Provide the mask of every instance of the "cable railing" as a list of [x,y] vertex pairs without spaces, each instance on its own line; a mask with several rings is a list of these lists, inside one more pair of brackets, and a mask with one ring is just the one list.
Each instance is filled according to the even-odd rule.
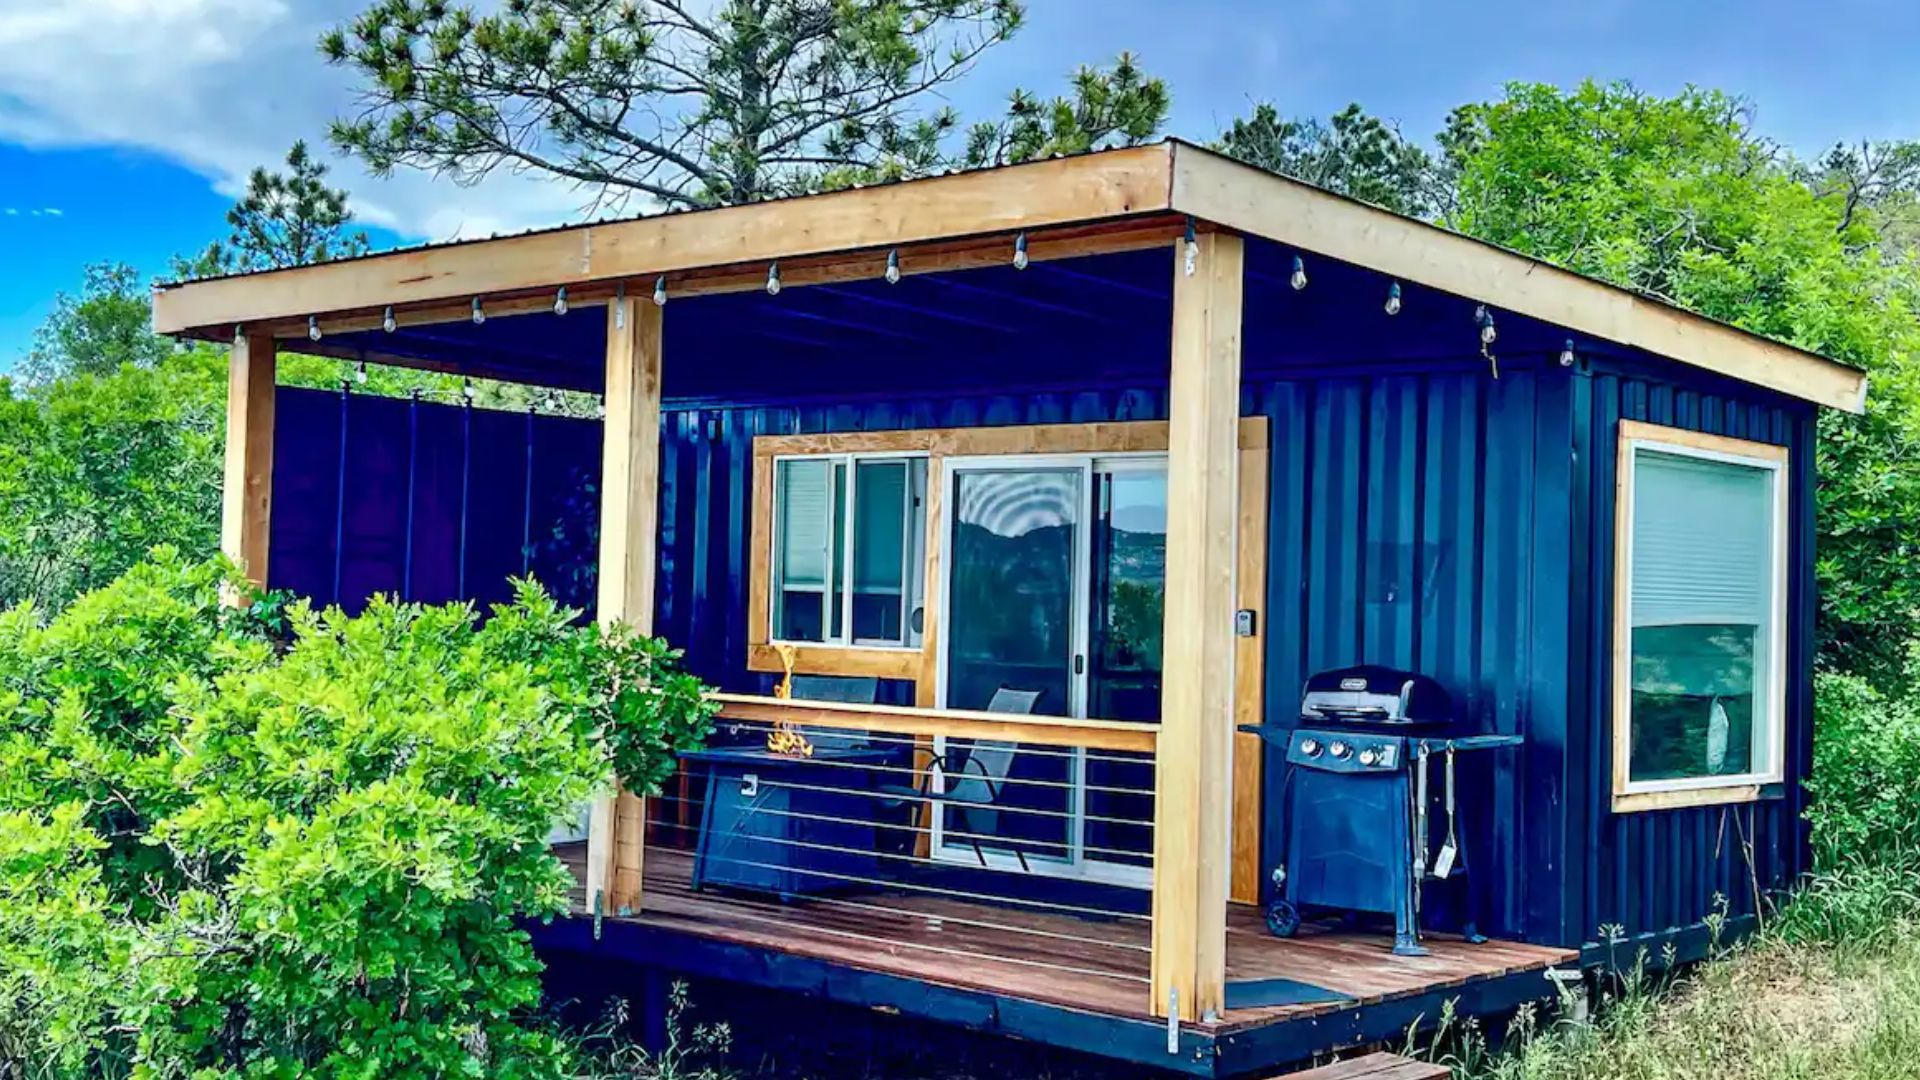
[[681,774],[649,801],[642,910],[708,924],[712,932],[834,958],[884,954],[930,975],[986,985],[1054,986],[1056,995],[1119,993],[1133,1007],[1149,983],[1154,815],[1154,724],[719,695],[723,707],[709,746],[683,757]]

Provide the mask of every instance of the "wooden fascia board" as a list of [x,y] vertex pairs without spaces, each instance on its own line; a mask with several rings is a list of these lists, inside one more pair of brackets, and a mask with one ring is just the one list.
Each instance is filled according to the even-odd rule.
[[1854,413],[1864,411],[1867,374],[1813,353],[1775,342],[1474,239],[1311,187],[1190,145],[1173,143],[1171,209],[1210,222],[1548,322],[1570,330],[1636,348],[1822,405]]
[[183,284],[155,291],[154,328],[161,334],[182,334],[333,313],[378,311],[387,305],[421,305],[625,279],[649,280],[655,275],[1110,220],[1162,212],[1169,208],[1171,145],[1155,145],[785,200],[570,228],[523,236],[427,248],[329,264]]

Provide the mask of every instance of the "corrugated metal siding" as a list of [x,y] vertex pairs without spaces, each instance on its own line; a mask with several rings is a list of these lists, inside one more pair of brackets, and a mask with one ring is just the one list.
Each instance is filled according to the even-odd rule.
[[[1764,891],[1785,887],[1807,866],[1804,778],[1811,757],[1812,717],[1814,416],[1811,407],[1729,384],[1687,380],[1656,370],[1615,364],[1576,382],[1575,423],[1580,482],[1591,492],[1590,514],[1580,531],[1589,541],[1576,549],[1576,572],[1593,601],[1575,634],[1584,641],[1570,675],[1582,754],[1592,765],[1579,800],[1573,839],[1589,853],[1591,872],[1583,887],[1569,892],[1575,930],[1596,941],[1603,926],[1623,928],[1629,936],[1697,924],[1714,911],[1716,897],[1724,897],[1732,915],[1754,912],[1753,877]],[[1748,805],[1615,815],[1610,810],[1613,562],[1618,421],[1623,418],[1782,445],[1790,448],[1790,568],[1788,666],[1788,783],[1783,797]],[[1753,842],[1752,868],[1742,853],[1743,837]]]
[[[1473,857],[1488,899],[1482,928],[1510,935],[1552,938],[1556,928],[1563,777],[1565,589],[1536,585],[1566,541],[1553,507],[1565,501],[1565,428],[1553,422],[1564,400],[1566,380],[1557,373],[1510,369],[1497,381],[1472,368],[1449,373],[1267,381],[1251,388],[1252,411],[1269,416],[1273,425],[1267,685],[1269,717],[1290,726],[1305,676],[1320,669],[1365,662],[1422,670],[1452,690],[1466,731],[1526,734],[1528,750],[1496,758],[1492,806],[1504,809],[1477,823]],[[1284,776],[1276,756],[1268,771],[1268,805],[1282,805]],[[1275,866],[1282,857],[1275,829],[1269,832],[1264,861]]]
[[324,604],[337,603],[356,611],[376,592],[429,603],[469,598],[485,605],[511,599],[510,578],[531,572],[567,603],[590,607],[599,466],[600,425],[592,421],[452,406],[339,392],[282,387],[277,390],[273,504],[270,525],[269,585]]
[[[1365,660],[1428,671],[1453,690],[1469,729],[1526,735],[1525,751],[1502,757],[1491,782],[1497,808],[1470,849],[1491,901],[1485,930],[1563,944],[1595,939],[1603,923],[1637,933],[1697,923],[1723,894],[1736,915],[1753,907],[1734,811],[1715,809],[1618,816],[1609,811],[1608,701],[1615,425],[1620,416],[1785,444],[1794,452],[1790,776],[1803,776],[1811,752],[1812,410],[1725,385],[1681,385],[1661,368],[1613,368],[1592,376],[1510,363],[1497,381],[1478,363],[1417,373],[1263,370],[1250,355],[1242,410],[1272,423],[1267,680],[1269,717],[1290,724],[1302,681],[1311,671]],[[534,556],[543,578],[590,557],[591,488],[599,467],[597,424],[370,399],[284,389],[276,451],[272,584],[326,601],[403,589],[422,600],[504,596],[504,578],[524,566],[523,540],[564,532],[571,540]],[[766,434],[1165,418],[1165,384],[1099,389],[668,409],[664,416],[657,630],[685,649],[692,669],[721,686],[761,690],[768,680],[744,670],[752,439]],[[1784,798],[1749,809],[1762,888],[1784,884],[1805,865],[1804,795],[1796,782]],[[534,515],[526,503],[528,432],[533,433]],[[1270,759],[1268,803],[1280,806],[1282,770]],[[1266,864],[1280,860],[1270,831]]]

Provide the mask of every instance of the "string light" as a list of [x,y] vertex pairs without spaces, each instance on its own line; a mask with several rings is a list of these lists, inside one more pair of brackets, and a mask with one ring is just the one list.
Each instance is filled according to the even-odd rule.
[[1559,362],[1562,367],[1573,367],[1576,360],[1573,340],[1569,338],[1565,342],[1559,357]]
[[384,309],[382,321],[382,327],[383,331],[390,334],[396,331],[397,327],[397,321],[394,310],[392,306],[388,306]]
[[606,410],[605,405],[605,397],[602,395],[597,398],[593,414],[595,419],[604,419]]
[[1391,283],[1384,309],[1387,315],[1392,316],[1398,315],[1402,309],[1402,290],[1398,282]]
[[897,284],[901,278],[901,272],[899,256],[897,249],[891,249],[888,254],[884,276],[887,284]]
[[367,382],[368,378],[367,366],[365,361],[361,360],[357,365],[354,375],[355,382],[363,385]]
[[317,342],[321,340],[323,336],[316,316],[310,316],[308,324],[307,335],[310,341]]
[[482,305],[482,301],[478,296],[472,299],[471,308],[471,316],[472,322],[476,325],[484,324],[486,320],[486,315]]
[[244,338],[244,325],[236,323],[233,328],[233,339],[235,343],[241,342]]
[[558,289],[553,306],[553,313],[557,316],[564,316],[569,313],[570,307],[566,288],[563,286]]
[[657,277],[652,296],[653,303],[659,307],[665,307],[668,297],[665,275]]
[[1012,265],[1017,270],[1024,270],[1028,268],[1030,261],[1028,249],[1028,235],[1023,231],[1016,236]]
[[1184,272],[1186,276],[1192,276],[1196,273],[1199,256],[1199,246],[1197,240],[1195,221],[1190,215],[1186,222],[1184,238]]
[[475,399],[475,393],[473,385],[470,378],[462,377],[461,396],[466,404],[471,405]]
[[1497,338],[1493,317],[1488,308],[1483,304],[1477,307],[1474,318],[1479,325],[1479,337],[1482,355],[1489,363],[1492,377],[1497,380],[1500,376],[1497,357],[1491,352],[1491,347]]
[[782,288],[782,284],[777,261],[770,264],[766,287],[766,291],[769,296],[778,296]]
[[1292,262],[1292,269],[1289,281],[1292,288],[1297,291],[1304,290],[1308,283],[1308,279],[1303,259],[1296,255]]

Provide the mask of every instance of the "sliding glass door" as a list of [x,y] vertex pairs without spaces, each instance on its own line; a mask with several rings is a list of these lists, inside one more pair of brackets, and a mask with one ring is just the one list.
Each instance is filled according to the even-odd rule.
[[[954,459],[948,465],[942,699],[951,708],[1158,722],[1161,616],[1164,605],[1165,468],[1159,455],[1107,459],[1088,456]],[[946,799],[935,821],[935,847],[941,858],[1144,885],[1151,848],[1152,766],[1148,756],[993,743],[938,746],[947,764]]]

